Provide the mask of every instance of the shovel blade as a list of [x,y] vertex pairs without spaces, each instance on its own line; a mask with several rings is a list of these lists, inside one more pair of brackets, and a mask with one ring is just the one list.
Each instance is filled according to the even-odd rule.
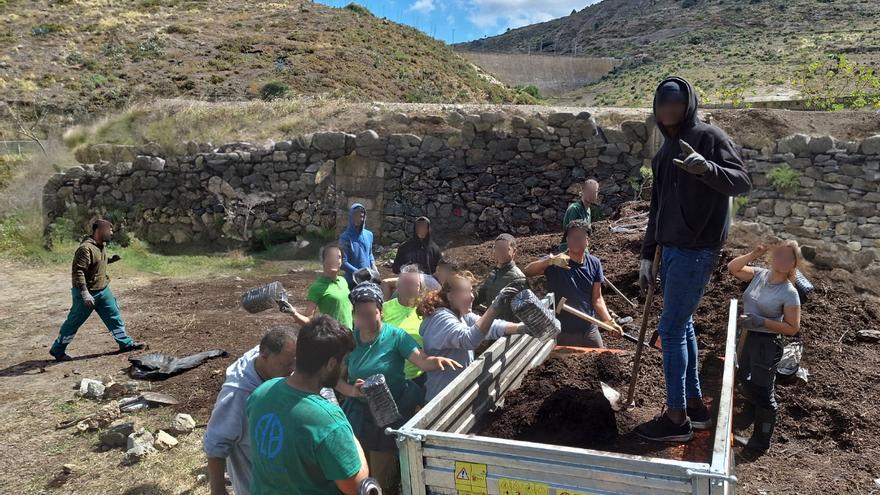
[[600,382],[602,392],[605,397],[609,402],[611,406],[613,411],[620,411],[624,408],[622,408],[620,399],[621,397],[620,393],[612,387],[604,382]]

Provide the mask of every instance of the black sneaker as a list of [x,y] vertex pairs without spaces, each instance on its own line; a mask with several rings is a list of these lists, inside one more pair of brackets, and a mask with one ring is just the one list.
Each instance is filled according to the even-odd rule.
[[690,420],[693,429],[704,430],[710,429],[713,422],[708,408],[702,403],[699,407],[693,408],[688,407],[686,410],[687,415]]
[[63,362],[72,361],[72,357],[65,353],[58,355],[50,353],[50,355],[54,358],[56,362]]
[[120,346],[119,351],[121,353],[129,352],[131,351],[140,350],[148,348],[147,344],[143,342],[139,341],[133,341],[132,343],[124,346]]
[[693,437],[693,431],[690,420],[686,419],[684,423],[680,425],[673,423],[666,414],[660,414],[652,420],[638,426],[635,430],[636,434],[647,440],[665,442],[685,442],[690,441]]

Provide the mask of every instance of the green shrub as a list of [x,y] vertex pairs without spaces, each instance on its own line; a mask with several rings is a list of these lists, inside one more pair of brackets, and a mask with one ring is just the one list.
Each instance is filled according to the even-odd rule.
[[265,101],[269,101],[282,98],[289,92],[289,86],[285,83],[278,81],[267,82],[261,89],[260,92],[261,99]]
[[137,44],[137,52],[132,54],[132,58],[136,60],[143,58],[157,58],[164,54],[164,42],[156,36],[151,36]]
[[514,91],[525,93],[531,96],[536,99],[542,99],[539,89],[534,85],[528,84],[530,85],[518,85],[514,87]]
[[786,192],[795,190],[799,186],[800,172],[792,168],[787,163],[771,170],[767,175],[767,177],[771,185],[779,192]]
[[360,15],[365,15],[372,16],[372,13],[367,8],[356,3],[350,3],[343,8],[354,12]]

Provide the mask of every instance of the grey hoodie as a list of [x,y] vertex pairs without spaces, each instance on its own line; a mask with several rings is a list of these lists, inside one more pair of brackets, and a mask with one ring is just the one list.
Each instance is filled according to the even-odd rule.
[[226,458],[226,467],[233,484],[234,494],[239,495],[248,495],[251,478],[251,450],[248,432],[247,417],[245,410],[246,402],[251,393],[264,382],[255,369],[254,363],[259,354],[259,345],[248,351],[226,369],[226,380],[222,386],[212,412],[203,440],[203,447],[207,457]]

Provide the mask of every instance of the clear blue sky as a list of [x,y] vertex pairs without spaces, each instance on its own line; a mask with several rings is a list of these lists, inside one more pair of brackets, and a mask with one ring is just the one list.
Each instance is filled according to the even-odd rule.
[[[573,9],[580,10],[587,6],[598,2],[599,0],[402,0],[355,0],[379,17],[386,17],[396,22],[413,26],[429,35],[449,43],[467,41],[502,33],[509,29],[568,15]],[[336,7],[343,7],[353,0],[318,0],[318,2]]]

